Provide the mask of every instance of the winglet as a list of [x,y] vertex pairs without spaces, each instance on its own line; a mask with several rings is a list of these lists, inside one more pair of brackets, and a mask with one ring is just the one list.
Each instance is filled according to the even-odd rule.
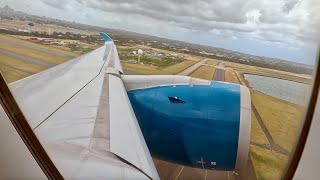
[[105,41],[106,42],[113,42],[113,41],[106,33],[102,32],[100,32],[100,34]]

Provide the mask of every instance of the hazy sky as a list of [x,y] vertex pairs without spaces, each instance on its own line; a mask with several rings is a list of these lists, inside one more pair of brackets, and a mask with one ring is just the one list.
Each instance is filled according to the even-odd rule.
[[23,11],[32,14],[74,21],[82,23],[131,31],[195,43],[230,49],[251,54],[279,58],[309,64],[313,64],[316,56],[319,33],[317,31],[320,26],[320,17],[317,13],[320,8],[320,1],[316,0],[204,0],[110,0],[70,0],[66,1],[62,0],[0,0],[0,5],[3,6],[7,4],[17,10]]

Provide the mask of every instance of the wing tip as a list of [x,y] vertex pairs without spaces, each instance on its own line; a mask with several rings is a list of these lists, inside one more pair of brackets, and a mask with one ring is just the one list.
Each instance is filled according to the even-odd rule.
[[106,33],[102,32],[100,32],[101,37],[106,41],[104,42],[113,42],[113,41]]

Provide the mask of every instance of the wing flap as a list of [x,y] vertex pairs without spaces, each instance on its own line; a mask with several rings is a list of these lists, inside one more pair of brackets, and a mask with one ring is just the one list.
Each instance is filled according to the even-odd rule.
[[110,74],[109,79],[110,86],[109,87],[110,99],[109,103],[110,109],[110,149],[113,153],[122,158],[126,160],[144,172],[153,179],[160,179],[154,165],[150,154],[133,110],[131,104],[124,86],[122,80],[118,77]]
[[160,179],[152,160],[129,100],[121,78],[113,74],[108,74],[108,68],[114,70],[109,72],[122,72],[122,69],[115,45],[113,43],[109,43],[90,53],[37,74],[11,84],[10,87],[20,107],[41,143],[60,172],[67,179],[80,179],[89,177],[114,179],[120,176],[126,179],[137,177],[137,179],[144,179],[147,177],[154,179]]
[[110,45],[105,45],[92,52],[74,59],[65,63],[59,65],[47,70],[21,80],[10,84],[10,88],[22,111],[28,120],[29,124],[34,130],[41,122],[47,118],[57,109],[76,93],[81,90],[84,86],[94,79],[100,72],[107,58],[110,53],[111,47]]

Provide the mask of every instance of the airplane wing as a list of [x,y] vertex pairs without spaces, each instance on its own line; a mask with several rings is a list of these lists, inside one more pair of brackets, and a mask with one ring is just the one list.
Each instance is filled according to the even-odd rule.
[[157,172],[129,100],[123,83],[119,75],[123,72],[119,59],[116,47],[106,34],[101,35],[106,41],[105,45],[89,53],[24,79],[10,84],[9,86],[19,106],[42,145],[62,175],[66,179],[120,179],[160,179]]

